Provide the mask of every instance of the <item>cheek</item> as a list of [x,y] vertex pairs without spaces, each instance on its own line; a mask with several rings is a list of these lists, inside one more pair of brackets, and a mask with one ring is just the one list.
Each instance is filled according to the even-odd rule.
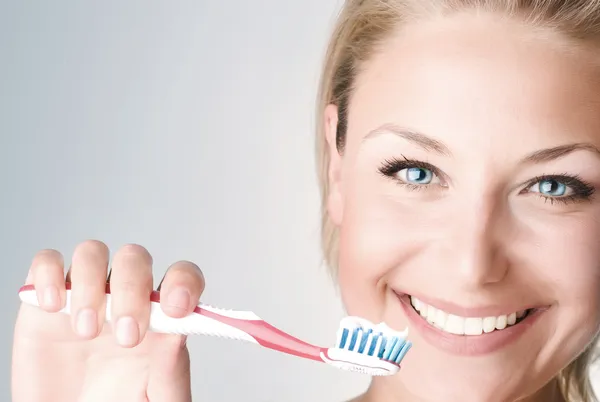
[[521,264],[513,264],[513,270],[524,269],[520,281],[521,291],[525,291],[531,282],[531,289],[543,289],[547,295],[552,295],[555,304],[553,318],[549,323],[547,339],[540,354],[548,364],[564,365],[583,350],[600,330],[600,244],[598,240],[600,235],[600,223],[594,219],[581,220],[565,219],[560,222],[547,220],[543,224],[541,220],[531,224],[528,231],[524,230],[514,240],[516,254],[522,256]]
[[528,255],[531,269],[551,290],[557,305],[557,321],[555,325],[557,335],[554,340],[561,344],[556,347],[565,351],[578,352],[600,328],[600,240],[600,221],[588,218],[588,219],[571,219],[538,226],[532,224],[532,237],[539,246],[530,243]]
[[372,198],[372,193],[368,191],[353,191],[347,189],[344,211],[344,219],[339,228],[339,274],[338,278],[343,301],[349,314],[362,316],[373,319],[372,315],[381,304],[382,290],[378,285],[388,269],[393,265],[393,253],[396,245],[390,240],[395,238],[393,219],[388,211],[373,203]]
[[[427,239],[437,232],[431,229],[437,226],[435,214],[423,215],[407,204],[403,205],[388,195],[381,193],[381,186],[369,186],[369,182],[364,184],[346,188],[344,208],[344,218],[339,228],[339,274],[338,279],[344,304],[350,314],[367,314],[380,310],[384,300],[387,282],[394,271],[422,251]],[[407,271],[405,279],[412,273]]]
[[[516,270],[522,265],[531,278],[538,278],[540,282],[545,282],[551,290],[561,307],[581,308],[588,304],[596,309],[600,306],[600,221],[589,216],[579,218],[571,217],[551,217],[544,219],[522,219],[525,228],[518,231],[506,246],[512,248],[513,254],[520,257],[512,264]],[[600,315],[600,309],[593,312]]]

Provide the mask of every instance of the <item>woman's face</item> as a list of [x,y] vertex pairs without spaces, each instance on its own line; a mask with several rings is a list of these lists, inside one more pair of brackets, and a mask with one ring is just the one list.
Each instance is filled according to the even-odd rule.
[[533,393],[549,381],[587,346],[600,328],[600,76],[592,50],[576,49],[558,36],[497,19],[464,15],[410,26],[394,38],[360,73],[350,105],[346,147],[340,158],[334,145],[337,110],[328,106],[326,120],[331,156],[329,214],[340,230],[339,282],[347,312],[376,322],[383,321],[399,331],[408,326],[413,347],[406,357],[399,375],[377,380],[388,396],[440,401],[511,401]]

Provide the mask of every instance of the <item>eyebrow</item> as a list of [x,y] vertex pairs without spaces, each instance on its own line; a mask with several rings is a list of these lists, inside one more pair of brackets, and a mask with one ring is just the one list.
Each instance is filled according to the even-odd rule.
[[524,158],[524,163],[539,163],[551,161],[562,157],[575,151],[580,150],[587,150],[592,151],[600,155],[600,149],[590,143],[572,143],[558,146],[533,152]]
[[[417,145],[427,151],[433,151],[444,156],[451,156],[452,154],[448,147],[443,143],[426,135],[413,130],[407,129],[397,125],[388,123],[381,126],[371,131],[364,137],[363,141],[368,139],[377,137],[384,134],[392,134]],[[560,158],[578,150],[586,150],[594,152],[600,156],[600,149],[591,143],[571,143],[550,148],[539,150],[532,153],[523,158],[522,162],[534,164],[552,161]]]
[[392,134],[404,139],[415,144],[428,151],[432,151],[445,156],[450,156],[451,152],[446,145],[439,141],[431,138],[421,133],[392,124],[385,124],[371,131],[364,137],[363,141],[369,139],[377,137],[384,134]]

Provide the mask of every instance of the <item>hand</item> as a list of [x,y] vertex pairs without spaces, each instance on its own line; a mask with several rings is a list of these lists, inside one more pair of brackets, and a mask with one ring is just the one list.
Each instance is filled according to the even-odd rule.
[[[145,248],[135,245],[124,246],[114,255],[108,279],[112,293],[111,324],[105,324],[105,291],[109,261],[108,247],[99,241],[86,241],[77,247],[72,257],[72,264],[65,278],[63,256],[55,250],[41,250],[34,258],[26,283],[34,285],[41,308],[21,304],[14,335],[12,374],[12,402],[84,402],[107,401],[149,402],[191,402],[189,356],[183,336],[148,332],[150,295],[153,289],[152,258]],[[199,268],[191,262],[179,262],[171,266],[160,285],[161,307],[167,315],[177,318],[185,316],[193,311],[204,289],[204,278]],[[72,282],[72,315],[57,313],[65,306],[65,282]]]

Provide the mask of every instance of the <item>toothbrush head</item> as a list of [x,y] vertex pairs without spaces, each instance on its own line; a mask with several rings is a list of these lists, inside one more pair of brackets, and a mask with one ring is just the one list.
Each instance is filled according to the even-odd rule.
[[358,372],[375,376],[385,376],[392,375],[398,372],[400,368],[400,363],[413,344],[406,340],[408,329],[401,332],[393,330],[383,323],[375,325],[369,321],[358,317],[345,317],[341,322],[338,332],[336,346],[323,351],[323,360],[328,363],[341,369]]

